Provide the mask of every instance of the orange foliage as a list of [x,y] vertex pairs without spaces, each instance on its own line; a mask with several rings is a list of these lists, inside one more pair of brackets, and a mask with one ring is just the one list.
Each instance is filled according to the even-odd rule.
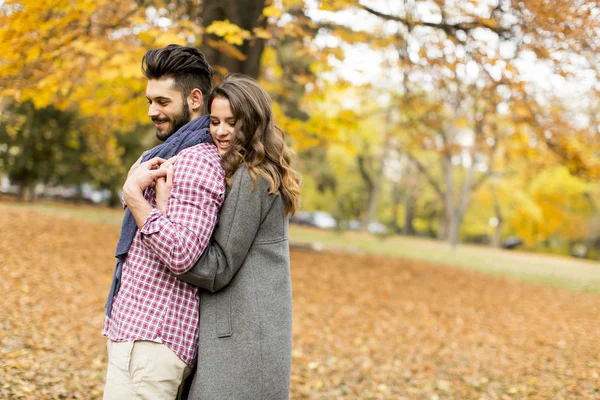
[[[528,398],[532,399],[565,398],[596,399],[599,385],[600,357],[597,349],[600,333],[597,317],[600,311],[597,295],[576,294],[551,288],[507,281],[453,268],[384,257],[296,252],[291,253],[294,294],[294,336],[291,399],[335,399]],[[0,289],[3,294],[0,322],[0,397],[30,399],[100,399],[106,366],[105,340],[100,334],[104,311],[103,306],[113,267],[112,251],[118,235],[118,226],[87,222],[37,212],[2,207],[2,230],[0,234]]]

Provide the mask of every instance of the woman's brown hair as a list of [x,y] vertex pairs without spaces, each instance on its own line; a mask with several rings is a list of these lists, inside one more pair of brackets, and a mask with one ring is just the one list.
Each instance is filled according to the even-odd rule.
[[236,121],[234,139],[228,150],[222,155],[221,162],[226,172],[226,179],[229,185],[233,174],[243,162],[248,166],[249,172],[256,185],[258,175],[264,177],[270,184],[269,194],[274,194],[279,191],[283,199],[287,215],[292,215],[299,209],[300,195],[300,175],[291,166],[291,151],[285,141],[285,133],[275,124],[270,95],[252,78],[241,74],[230,74],[225,77],[220,85],[213,90],[208,100],[208,110],[210,114],[212,102],[216,98],[228,99],[232,114]]

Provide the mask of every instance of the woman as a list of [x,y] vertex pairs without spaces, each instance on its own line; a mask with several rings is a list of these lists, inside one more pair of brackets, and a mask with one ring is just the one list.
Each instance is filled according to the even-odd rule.
[[[270,97],[253,79],[240,75],[228,75],[212,93],[208,102],[211,135],[220,152],[228,186],[228,194],[224,203],[210,244],[194,268],[179,278],[200,288],[200,310],[198,364],[189,394],[189,399],[266,400],[289,399],[292,343],[292,303],[288,235],[288,217],[298,209],[300,196],[300,177],[290,166],[290,151],[286,145],[283,131],[275,125]],[[158,207],[165,209],[169,191],[157,186]]]

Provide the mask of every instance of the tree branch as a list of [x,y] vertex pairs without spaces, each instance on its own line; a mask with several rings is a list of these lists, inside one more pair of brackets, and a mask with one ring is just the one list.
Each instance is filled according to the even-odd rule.
[[444,192],[441,188],[439,184],[433,178],[423,164],[411,154],[407,152],[406,154],[409,158],[415,165],[419,171],[423,175],[439,196],[443,202],[445,197]]
[[494,174],[494,172],[490,170],[488,170],[488,171],[481,175],[479,177],[472,185],[472,191],[476,191],[481,185]]
[[439,23],[435,23],[420,21],[409,21],[406,19],[399,16],[383,13],[361,4],[359,4],[358,7],[378,17],[388,20],[399,22],[408,26],[425,26],[443,30],[447,34],[456,38],[457,31],[461,30],[468,33],[472,30],[479,28],[484,28],[496,33],[504,38],[509,38],[512,30],[494,26],[491,23],[480,20],[474,19],[474,21],[468,22],[463,22],[455,24],[450,24],[443,22]]
[[372,192],[374,185],[373,181],[368,171],[367,172],[366,161],[366,157],[362,155],[358,155],[357,158],[357,162],[360,174],[364,181],[370,196]]

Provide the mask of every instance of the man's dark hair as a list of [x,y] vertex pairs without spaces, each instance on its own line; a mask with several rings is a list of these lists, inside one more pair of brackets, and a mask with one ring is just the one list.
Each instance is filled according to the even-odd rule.
[[171,44],[163,48],[149,50],[142,59],[142,71],[147,79],[173,78],[175,88],[180,91],[185,99],[191,92],[195,88],[199,88],[203,96],[203,101],[205,105],[212,88],[212,78],[213,72],[204,55],[196,48]]

